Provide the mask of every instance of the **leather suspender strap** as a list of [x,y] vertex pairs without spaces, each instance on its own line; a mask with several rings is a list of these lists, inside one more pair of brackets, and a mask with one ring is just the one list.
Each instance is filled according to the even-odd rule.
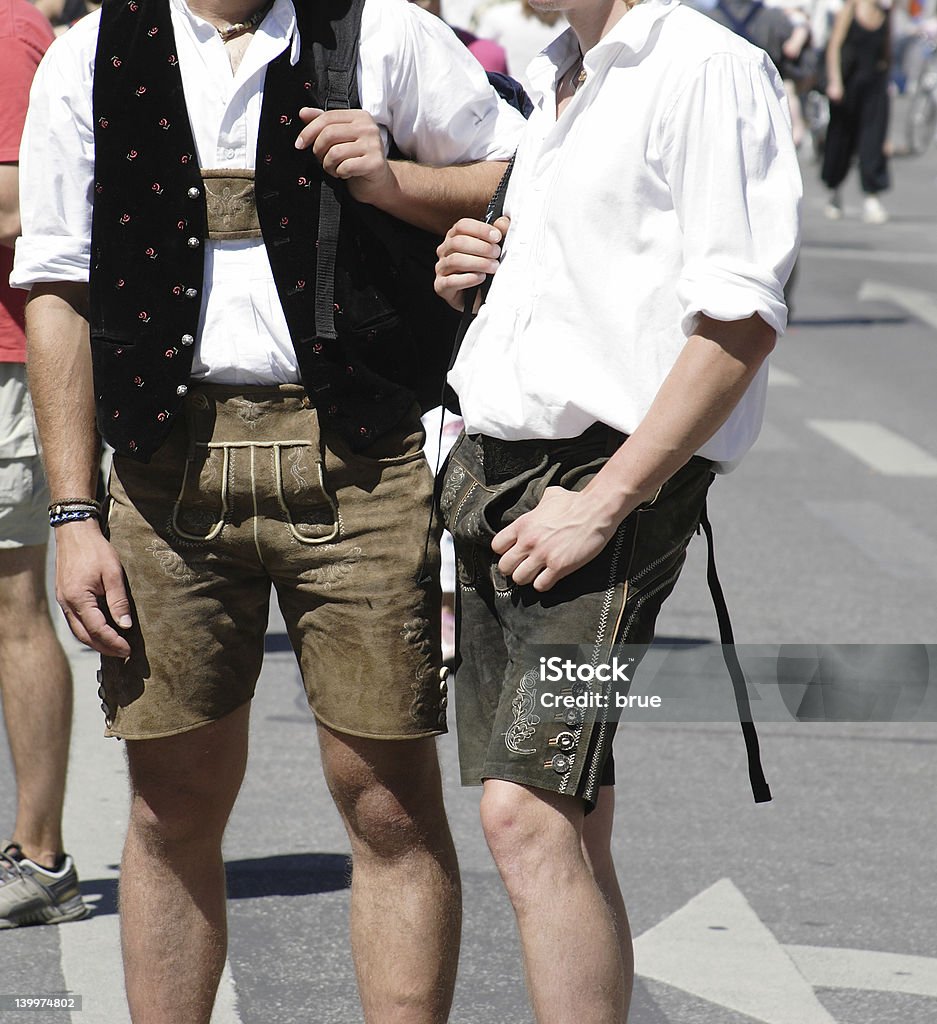
[[[483,289],[486,293],[491,281],[490,276],[485,283],[466,290],[462,316],[453,345],[448,371],[453,368],[465,336],[475,316],[474,307],[479,294]],[[485,223],[492,224],[503,214],[506,193],[515,160],[516,153],[510,159],[496,189],[489,202],[485,217]]]
[[705,502],[700,523],[706,536],[708,548],[707,578],[718,622],[723,656],[733,684],[738,713],[747,753],[749,777],[755,803],[769,802],[772,796],[761,765],[759,742],[752,717],[746,680],[735,650],[735,644],[727,607],[717,572],[714,554],[713,533]]
[[[320,186],[319,217],[319,234],[317,242],[316,269],[315,333],[317,337],[331,339],[337,338],[334,320],[334,293],[335,273],[341,217],[341,207],[336,192],[338,183],[326,178]],[[326,110],[349,109],[349,97],[352,79],[351,72],[346,68],[335,68],[330,66],[328,70],[328,93],[326,101]]]

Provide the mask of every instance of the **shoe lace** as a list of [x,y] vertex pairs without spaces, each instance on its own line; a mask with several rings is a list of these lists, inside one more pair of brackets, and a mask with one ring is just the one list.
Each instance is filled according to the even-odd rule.
[[16,844],[10,844],[0,851],[0,884],[5,884],[19,879],[23,877],[23,872],[18,860],[9,852]]

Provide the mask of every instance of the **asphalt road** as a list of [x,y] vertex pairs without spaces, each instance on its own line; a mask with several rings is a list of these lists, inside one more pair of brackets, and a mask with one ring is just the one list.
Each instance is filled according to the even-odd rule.
[[[637,1024],[931,1024],[937,1021],[937,936],[933,922],[936,728],[932,721],[809,725],[775,720],[760,730],[774,803],[755,807],[748,792],[739,726],[726,714],[708,721],[678,722],[667,716],[622,728],[617,741],[618,811],[615,851],[638,948],[639,978],[632,1020]],[[791,328],[776,349],[766,426],[760,442],[738,473],[716,483],[711,502],[720,569],[739,644],[929,644],[930,678],[937,681],[935,586],[937,582],[937,419],[933,394],[937,356],[937,206],[937,151],[922,159],[895,160],[890,223],[873,228],[858,221],[859,195],[847,191],[847,220],[827,223],[814,167],[806,166],[805,238]],[[274,623],[254,709],[249,772],[227,836],[232,943],[216,1024],[348,1024],[360,1020],[347,941],[346,841],[320,775],[315,739],[294,666]],[[73,1024],[125,1024],[117,949],[116,878],[126,807],[121,745],[102,739],[92,656],[72,648],[78,698],[66,822],[67,840],[96,913],[84,923],[0,932],[0,997],[69,991],[84,998]],[[463,871],[466,922],[453,1024],[523,1024],[529,1019],[512,916],[477,826],[477,791],[458,788],[454,739],[440,742],[448,806]],[[658,627],[665,647],[705,649],[718,636],[705,584],[705,544],[699,539]],[[12,820],[13,796],[8,754],[0,741],[0,823]],[[0,1011],[3,1024],[65,1024],[68,1013]]]

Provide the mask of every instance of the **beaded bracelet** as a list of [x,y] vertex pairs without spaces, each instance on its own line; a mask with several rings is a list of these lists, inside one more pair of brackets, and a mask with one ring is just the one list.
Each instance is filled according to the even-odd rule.
[[55,528],[69,522],[80,521],[94,518],[99,519],[100,514],[96,510],[88,508],[71,508],[67,510],[56,512],[50,512],[49,521],[50,527]]

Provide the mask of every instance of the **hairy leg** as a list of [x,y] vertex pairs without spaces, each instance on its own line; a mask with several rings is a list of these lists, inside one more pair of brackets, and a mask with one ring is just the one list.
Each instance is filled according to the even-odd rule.
[[25,854],[38,863],[52,868],[63,851],[61,824],[72,716],[73,687],[70,667],[50,620],[45,583],[46,544],[12,549],[0,549],[0,692],[17,785],[17,816],[12,838],[21,845]]
[[186,733],[160,739],[127,742],[132,791],[130,822],[122,861],[120,891],[121,932],[128,1000],[133,1024],[208,1024],[226,956],[227,939],[224,870],[220,842],[243,777],[247,754],[249,709],[248,703],[218,721]]
[[461,931],[461,907],[458,868],[442,800],[441,784],[434,740],[374,741],[344,735],[319,725],[319,739],[326,779],[349,834],[353,856],[351,919],[352,946],[366,1023],[371,1024],[442,1024],[447,1020],[454,986]]
[[578,799],[490,778],[484,784],[481,813],[485,836],[512,903],[519,927],[530,996],[538,1024],[566,1024],[573,1019],[584,1024],[620,1024],[626,1013],[623,969],[615,925],[604,897],[582,852],[583,806]]
[[623,970],[624,994],[624,1010],[620,1024],[625,1024],[632,993],[634,974],[634,958],[631,931],[611,852],[611,838],[614,819],[615,801],[615,790],[613,786],[602,786],[599,790],[598,802],[594,811],[584,819],[582,841],[583,853],[611,914],[618,942]]

